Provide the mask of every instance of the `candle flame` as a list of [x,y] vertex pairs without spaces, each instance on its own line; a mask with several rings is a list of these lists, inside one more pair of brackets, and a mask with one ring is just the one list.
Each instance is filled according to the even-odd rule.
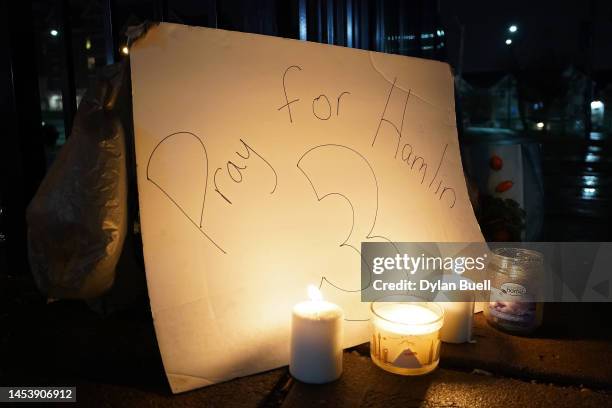
[[311,285],[308,286],[308,295],[311,301],[322,301],[323,297],[321,291],[315,286],[311,284]]

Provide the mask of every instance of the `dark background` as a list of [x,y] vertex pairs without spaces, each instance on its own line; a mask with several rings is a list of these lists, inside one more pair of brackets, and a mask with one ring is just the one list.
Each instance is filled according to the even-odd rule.
[[[145,291],[134,296],[132,305],[108,319],[95,314],[82,301],[64,301],[45,306],[46,298],[34,287],[27,262],[25,209],[58,150],[67,140],[78,103],[100,67],[129,58],[124,28],[145,21],[163,21],[287,37],[445,61],[450,63],[456,75],[458,129],[462,143],[489,135],[525,140],[536,146],[541,165],[542,188],[538,220],[542,225],[533,241],[609,241],[611,237],[612,157],[610,146],[612,124],[612,3],[604,0],[578,1],[543,1],[259,0],[187,0],[173,1],[112,0],[60,1],[3,1],[0,12],[0,72],[3,117],[0,144],[0,348],[13,367],[23,367],[10,375],[29,377],[31,367],[70,367],[75,373],[97,364],[105,372],[130,380],[133,373],[126,369],[117,374],[115,360],[101,361],[82,344],[114,350],[123,356],[132,353],[138,361],[129,365],[141,382],[159,381],[161,367],[156,348]],[[601,315],[601,306],[581,305],[591,321]],[[487,235],[482,203],[475,199],[475,210]],[[42,341],[47,345],[43,354],[18,352],[37,349]],[[66,363],[56,359],[62,351],[72,355]],[[509,32],[510,25],[517,25],[516,33]],[[601,104],[604,113],[592,111]],[[43,370],[50,379],[54,373]],[[130,336],[116,336],[123,331]],[[153,353],[158,359],[147,359]]]
[[[178,1],[106,0],[76,1],[3,2],[2,79],[8,92],[3,99],[6,131],[2,143],[2,183],[0,191],[0,258],[5,271],[8,267],[8,253],[16,270],[26,270],[24,210],[56,153],[66,139],[79,101],[94,79],[98,68],[128,58],[122,51],[126,44],[125,27],[145,21],[166,21],[287,37],[440,60],[449,62],[457,75],[458,125],[460,135],[471,132],[470,128],[507,129],[526,135],[536,133],[533,140],[542,146],[545,220],[541,233],[531,240],[603,240],[609,237],[609,184],[610,164],[607,138],[612,126],[612,108],[606,109],[612,90],[612,5],[606,1],[530,1],[496,2],[480,1],[458,2],[453,1],[345,0]],[[592,101],[604,102],[603,118],[593,125],[590,105]],[[500,88],[506,88],[504,80],[508,82],[508,95],[500,96]],[[498,109],[504,98],[508,99],[508,109]],[[518,30],[512,34],[507,28],[515,24]],[[541,121],[545,128],[536,128]]]

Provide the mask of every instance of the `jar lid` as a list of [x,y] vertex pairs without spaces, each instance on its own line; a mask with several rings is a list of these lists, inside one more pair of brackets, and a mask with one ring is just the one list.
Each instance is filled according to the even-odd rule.
[[497,248],[492,251],[493,255],[491,261],[494,264],[500,269],[500,272],[513,276],[523,276],[530,273],[534,268],[539,271],[543,264],[543,255],[537,251],[521,248]]

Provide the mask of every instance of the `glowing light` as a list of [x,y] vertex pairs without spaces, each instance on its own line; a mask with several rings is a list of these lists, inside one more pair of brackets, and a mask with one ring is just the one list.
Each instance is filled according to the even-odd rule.
[[596,197],[597,195],[597,190],[598,189],[589,187],[587,188],[583,188],[582,191],[582,198],[585,199],[592,199]]
[[595,110],[602,109],[604,108],[604,104],[602,101],[596,100],[594,101],[592,101],[590,105],[591,109],[591,110]]
[[593,163],[601,161],[600,160],[600,156],[591,152],[587,152],[587,153],[585,156],[585,162],[589,163]]
[[591,187],[597,186],[599,182],[598,177],[599,176],[586,175],[588,176],[582,176],[582,178],[584,185]]
[[512,40],[510,39],[506,39],[505,42],[506,45],[510,45],[512,44]]
[[63,109],[62,96],[61,94],[57,93],[50,93],[48,96],[48,107],[50,111],[60,111]]
[[541,130],[542,129],[546,126],[545,125],[543,122],[538,122],[536,125],[537,128]]
[[315,286],[311,284],[311,285],[308,286],[308,295],[311,301],[322,301],[323,297],[321,291]]
[[129,50],[128,46],[124,46],[121,49],[121,51],[124,55],[128,55],[129,54]]
[[88,38],[87,37],[85,44],[85,48],[86,50],[90,50],[92,45],[91,42],[92,41]]
[[518,29],[516,25],[510,25],[508,29],[509,32],[511,33],[515,33],[517,30]]
[[54,29],[51,29],[50,31],[50,35],[54,37],[57,37],[59,34],[58,30]]

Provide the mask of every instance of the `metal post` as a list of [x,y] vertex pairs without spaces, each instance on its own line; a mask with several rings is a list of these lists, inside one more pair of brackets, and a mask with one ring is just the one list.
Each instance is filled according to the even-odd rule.
[[415,26],[415,30],[416,56],[423,56],[423,40],[422,36],[423,32],[423,23],[424,9],[425,5],[423,4],[425,0],[421,0],[417,2],[418,6],[415,4],[414,10],[416,14],[417,22]]
[[368,0],[360,0],[359,21],[358,19],[359,28],[360,42],[358,47],[362,49],[369,49],[370,47],[369,34],[370,36],[369,23],[369,15],[370,13],[369,8],[369,4]]
[[345,24],[346,16],[346,5],[344,1],[336,1],[336,7],[335,30],[335,44],[342,45],[346,46],[346,22]]
[[0,264],[5,263],[9,266],[1,271],[17,274],[28,273],[27,255],[25,211],[45,172],[45,159],[41,134],[40,97],[38,87],[38,78],[34,38],[31,24],[32,18],[31,12],[32,6],[29,0],[0,3],[0,80],[5,97],[0,98],[0,108],[6,115],[3,125],[3,136],[0,140],[0,175],[0,199],[3,213],[1,217],[3,221],[0,230],[3,236],[0,240],[0,252],[5,252],[8,260],[4,261],[0,253]]
[[76,102],[76,87],[74,73],[73,48],[72,43],[72,28],[70,18],[70,9],[69,0],[60,0],[59,10],[60,18],[60,40],[63,63],[62,78],[62,103],[64,120],[65,136],[67,140],[70,135],[72,126],[77,107]]
[[405,21],[408,17],[407,6],[404,2],[399,2],[398,19],[398,33],[399,37],[398,44],[398,48],[397,52],[400,54],[405,55],[407,54],[407,40],[408,32]]
[[315,0],[317,1],[316,5],[317,17],[317,42],[321,43],[322,41],[323,43],[323,38],[322,17],[322,3],[321,5],[322,0]]
[[209,0],[208,3],[208,26],[211,27],[216,28],[218,27],[217,8],[217,1],[215,0]]
[[353,31],[354,23],[353,0],[346,0],[346,34],[347,32],[346,45],[349,47],[355,47],[354,40],[354,35]]
[[169,17],[169,10],[168,1],[166,0],[157,0],[156,14],[157,14],[159,21],[163,22],[167,22]]
[[384,4],[384,0],[381,0],[376,3],[376,20],[375,35],[376,41],[375,43],[376,51],[386,52],[385,31],[384,24],[385,26]]
[[326,0],[327,10],[326,14],[327,26],[327,44],[334,44],[334,7],[333,0]]
[[459,30],[459,46],[457,66],[457,75],[460,79],[462,76],[464,50],[464,48],[465,26],[461,23],[457,17],[454,18],[456,22]]
[[586,140],[590,139],[592,130],[591,111],[590,104],[593,98],[592,64],[593,58],[593,22],[595,15],[595,4],[594,0],[589,1],[589,17],[587,21],[583,23],[583,33],[585,44],[584,43],[585,55],[585,64],[586,84],[584,94],[584,104],[583,108],[584,116],[584,136]]
[[306,0],[299,0],[298,6],[299,24],[299,39],[303,41],[307,41],[307,17],[306,4]]
[[115,37],[113,29],[113,3],[112,5],[113,0],[103,0],[104,14],[104,27],[105,49],[106,61],[107,65],[114,64],[115,60]]

